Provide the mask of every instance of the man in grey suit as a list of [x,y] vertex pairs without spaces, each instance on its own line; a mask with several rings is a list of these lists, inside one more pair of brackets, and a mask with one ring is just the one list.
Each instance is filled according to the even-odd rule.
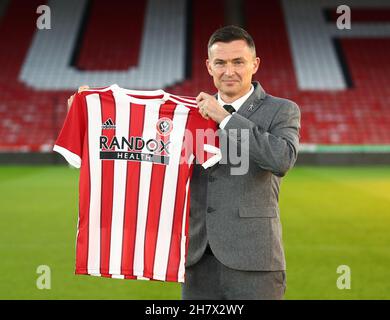
[[[186,281],[182,286],[182,299],[282,299],[286,288],[285,260],[282,242],[282,235],[278,202],[281,178],[296,162],[299,140],[300,116],[299,108],[294,102],[267,94],[258,82],[252,82],[252,77],[258,70],[260,63],[253,40],[245,30],[234,26],[227,26],[216,31],[209,40],[207,66],[208,71],[213,78],[218,94],[214,96],[201,92],[197,97],[200,113],[206,118],[211,118],[219,124],[221,145],[223,157],[219,164],[205,170],[199,165],[194,166],[191,184],[189,239],[189,248],[186,259]],[[227,154],[227,148],[240,151],[242,160],[248,157],[248,167],[243,170],[234,171],[236,165]],[[68,105],[72,104],[73,96],[68,99]],[[82,86],[79,91],[85,90],[89,86]]]
[[[300,110],[294,102],[267,94],[258,82],[252,82],[252,77],[259,68],[260,60],[256,55],[255,47],[252,37],[244,30],[235,26],[227,26],[216,31],[211,37],[208,44],[208,57],[206,64],[209,73],[213,78],[218,94],[214,96],[201,92],[197,98],[200,113],[206,118],[210,118],[218,123],[223,157],[219,164],[206,170],[195,164],[191,185],[189,239],[189,248],[186,259],[186,281],[182,286],[182,299],[282,299],[286,289],[286,267],[282,241],[282,233],[278,201],[281,178],[296,162],[298,150],[300,122]],[[248,155],[248,168],[240,174],[232,174],[233,165],[226,150],[235,146],[242,156]]]

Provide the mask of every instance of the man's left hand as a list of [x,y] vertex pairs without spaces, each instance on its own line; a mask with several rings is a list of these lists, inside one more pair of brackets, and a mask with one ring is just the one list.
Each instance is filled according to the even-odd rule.
[[196,99],[200,114],[206,119],[210,119],[210,118],[219,124],[226,116],[230,115],[230,113],[226,111],[223,107],[221,107],[215,97],[206,93],[202,92],[196,97]]

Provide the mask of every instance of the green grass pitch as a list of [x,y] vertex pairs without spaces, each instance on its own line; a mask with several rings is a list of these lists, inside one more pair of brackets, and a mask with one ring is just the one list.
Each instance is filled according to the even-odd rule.
[[[323,167],[296,167],[283,179],[280,197],[283,235],[287,264],[287,284],[286,299],[390,299],[390,167],[327,168]],[[180,299],[180,284],[172,283],[111,279],[74,275],[74,264],[77,210],[78,171],[64,166],[2,166],[0,170],[1,219],[0,246],[0,299]],[[51,290],[39,290],[35,284],[39,276],[36,269],[41,265],[48,265],[51,271]],[[341,265],[349,265],[351,272],[351,289],[337,289],[336,283],[339,275],[336,268]]]

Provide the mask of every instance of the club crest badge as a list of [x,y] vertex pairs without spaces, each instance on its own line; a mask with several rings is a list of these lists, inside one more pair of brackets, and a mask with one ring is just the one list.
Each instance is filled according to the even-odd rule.
[[160,135],[165,136],[169,135],[172,130],[173,127],[172,120],[168,118],[160,118],[157,123],[156,125],[157,131],[158,131]]

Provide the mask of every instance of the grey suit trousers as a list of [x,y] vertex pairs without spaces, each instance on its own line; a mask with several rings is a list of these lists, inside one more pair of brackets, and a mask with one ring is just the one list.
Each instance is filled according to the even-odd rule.
[[286,289],[286,271],[244,271],[232,269],[227,267],[217,260],[213,254],[205,253],[199,261],[193,265],[186,268],[186,279],[184,284],[182,284],[182,299],[185,300],[278,300],[282,300]]

